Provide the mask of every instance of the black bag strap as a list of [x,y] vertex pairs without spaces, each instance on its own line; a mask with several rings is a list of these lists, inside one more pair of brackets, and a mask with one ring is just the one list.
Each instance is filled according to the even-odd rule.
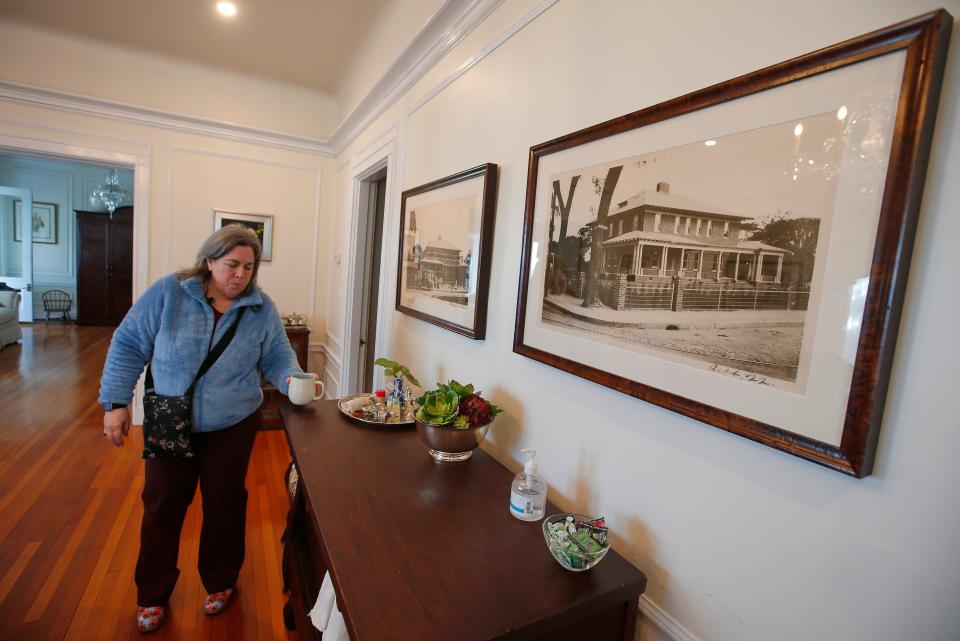
[[[192,395],[197,382],[212,366],[226,349],[233,338],[246,307],[239,307],[236,319],[209,353],[208,353],[192,383],[184,395],[188,396]],[[151,367],[148,362],[145,378],[144,388],[146,393],[154,391],[154,383],[151,371]]]

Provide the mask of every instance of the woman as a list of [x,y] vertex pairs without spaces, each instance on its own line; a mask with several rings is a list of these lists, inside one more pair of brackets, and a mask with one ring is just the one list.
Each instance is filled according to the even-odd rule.
[[185,515],[199,481],[203,510],[198,567],[203,584],[209,594],[204,604],[205,614],[218,614],[229,604],[244,558],[246,500],[245,477],[259,422],[257,412],[262,400],[260,372],[286,395],[290,375],[302,373],[273,302],[255,285],[262,249],[255,232],[239,225],[227,225],[212,235],[201,245],[195,266],[167,276],[154,283],[132,307],[113,336],[103,372],[99,399],[104,408],[104,434],[115,446],[122,446],[131,424],[129,405],[135,384],[148,362],[158,396],[185,395],[208,352],[241,315],[232,340],[210,369],[197,381],[193,394],[193,458],[146,458],[140,552],[135,574],[138,596],[137,626],[143,633],[158,629],[164,618],[165,608],[179,574],[177,563],[180,534]]

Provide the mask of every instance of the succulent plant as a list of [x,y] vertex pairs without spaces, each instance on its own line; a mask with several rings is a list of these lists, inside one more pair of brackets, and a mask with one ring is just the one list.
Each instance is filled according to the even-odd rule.
[[475,392],[472,384],[463,385],[452,379],[448,384],[438,383],[437,389],[429,391],[416,400],[420,406],[415,416],[422,422],[440,426],[446,426],[462,429],[489,424],[502,409],[482,398],[480,392]]
[[416,417],[423,422],[435,425],[446,425],[454,421],[458,414],[459,396],[452,390],[436,390],[425,393],[418,401],[420,405],[416,413]]

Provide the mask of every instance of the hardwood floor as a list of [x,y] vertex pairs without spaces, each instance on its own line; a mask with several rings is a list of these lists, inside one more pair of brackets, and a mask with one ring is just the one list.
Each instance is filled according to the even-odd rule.
[[205,594],[196,570],[200,510],[198,497],[189,510],[182,535],[179,565],[181,573],[163,628],[145,638],[136,630],[133,572],[138,550],[143,476],[141,430],[135,426],[123,449],[107,445],[102,434],[102,411],[96,403],[99,379],[112,328],[39,323],[24,328],[23,345],[6,346],[0,355],[0,640],[173,639],[241,639],[258,640],[295,638],[283,628],[280,536],[285,524],[287,501],[282,476],[289,457],[284,432],[259,432],[247,480],[249,494],[246,557],[234,603],[220,616],[208,617],[200,611]]

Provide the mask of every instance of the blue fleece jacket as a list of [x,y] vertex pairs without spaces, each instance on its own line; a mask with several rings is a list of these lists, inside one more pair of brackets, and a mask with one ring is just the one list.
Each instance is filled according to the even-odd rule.
[[130,403],[135,385],[146,364],[150,361],[156,394],[178,396],[186,393],[208,352],[235,321],[239,308],[246,307],[233,340],[215,363],[197,383],[193,397],[194,431],[212,431],[233,425],[257,410],[262,401],[260,372],[283,393],[287,393],[286,377],[302,372],[288,340],[278,312],[272,301],[255,286],[251,292],[236,299],[217,324],[213,339],[214,311],[206,301],[200,276],[179,281],[175,275],[169,275],[155,282],[131,308],[113,336],[102,375],[99,399],[101,403]]

